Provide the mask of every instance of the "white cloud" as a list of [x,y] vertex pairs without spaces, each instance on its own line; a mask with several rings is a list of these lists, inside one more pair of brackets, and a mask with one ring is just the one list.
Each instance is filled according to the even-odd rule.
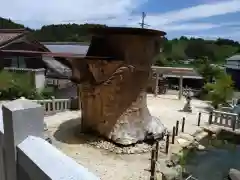
[[207,30],[215,28],[226,28],[231,29],[229,28],[236,29],[236,27],[240,27],[240,23],[238,22],[228,22],[226,23],[173,23],[168,25],[168,24],[165,25],[160,28],[161,29],[168,32],[173,31],[182,31],[186,32],[193,31],[200,31]]
[[1,2],[1,7],[0,16],[27,23],[32,22],[38,22],[41,24],[47,24],[72,22],[81,23],[88,21],[99,21],[103,23],[106,21],[117,25],[117,23],[108,18],[115,17],[122,17],[115,20],[117,20],[119,24],[123,19],[129,18],[131,11],[138,7],[142,3],[146,0],[40,0],[4,0],[4,2]]
[[219,15],[224,15],[229,13],[240,12],[240,0],[229,0],[227,1],[223,1],[215,3],[205,4],[200,5],[192,7],[186,8],[180,10],[169,12],[162,14],[149,15],[147,18],[148,23],[155,27],[158,26],[164,25],[177,22],[181,22],[199,19],[211,17]]
[[[40,0],[2,0],[0,10],[0,16],[8,18],[32,27],[39,27],[46,24],[69,23],[102,23],[114,26],[130,26],[139,27],[140,18],[140,14],[134,15],[130,12],[137,10],[140,5],[148,1],[149,0]],[[213,22],[209,23],[197,23],[193,21],[220,15],[224,15],[229,13],[240,12],[240,0],[224,0],[222,1],[216,1],[209,3],[172,11],[166,13],[150,14],[147,15],[146,22],[152,28],[168,31],[191,31],[204,30],[221,27],[222,26],[230,26],[225,23],[217,24]],[[191,20],[191,23],[187,22]]]
[[221,24],[205,23],[185,23],[181,24],[176,24],[164,25],[161,29],[165,31],[190,31],[201,30],[205,30],[219,27],[223,26]]

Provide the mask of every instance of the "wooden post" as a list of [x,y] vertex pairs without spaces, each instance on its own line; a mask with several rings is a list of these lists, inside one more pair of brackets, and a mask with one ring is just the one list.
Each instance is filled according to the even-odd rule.
[[233,117],[232,120],[232,129],[234,132],[236,128],[237,116],[231,116]]
[[175,136],[178,136],[179,126],[179,121],[176,121],[176,129]]
[[81,110],[81,99],[80,94],[81,90],[80,92],[80,86],[82,85],[76,85],[77,89],[77,93],[78,103],[78,109]]
[[174,144],[175,140],[175,126],[173,127],[172,138],[172,144]]
[[178,99],[181,100],[183,92],[183,76],[181,75],[179,79],[179,95]]
[[151,154],[151,166],[150,171],[151,173],[150,180],[156,180],[155,174],[156,162],[155,155],[156,157],[156,149],[153,148]]
[[155,89],[155,96],[156,98],[159,92],[159,75],[156,71],[156,76]]
[[212,124],[213,112],[212,110],[209,115],[209,121],[208,119],[209,124]]
[[158,157],[159,147],[159,141],[157,141],[156,144],[156,161],[158,161]]
[[169,135],[168,133],[166,139],[166,143],[165,150],[166,154],[168,154],[169,148]]
[[200,126],[201,118],[201,112],[199,112],[198,120],[198,124],[196,125]]
[[185,117],[183,117],[182,122],[182,130],[180,131],[184,132],[185,124]]

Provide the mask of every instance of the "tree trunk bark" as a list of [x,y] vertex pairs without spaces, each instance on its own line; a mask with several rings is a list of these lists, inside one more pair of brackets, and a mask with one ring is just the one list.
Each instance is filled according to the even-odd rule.
[[[159,40],[163,33],[158,31],[153,31],[144,29],[124,28],[107,28],[107,35],[102,31],[100,38],[93,36],[91,44],[85,59],[80,62],[73,60],[74,67],[72,72],[79,78],[89,76],[88,80],[81,84],[80,89],[80,97],[82,105],[82,126],[83,130],[93,130],[115,142],[124,145],[129,145],[148,138],[162,138],[165,129],[160,120],[151,116],[147,107],[146,98],[146,90],[151,72],[152,59],[158,54],[160,49]],[[114,57],[113,61],[106,58],[93,58],[93,56],[98,57],[108,56]],[[87,68],[90,72],[85,72]]]

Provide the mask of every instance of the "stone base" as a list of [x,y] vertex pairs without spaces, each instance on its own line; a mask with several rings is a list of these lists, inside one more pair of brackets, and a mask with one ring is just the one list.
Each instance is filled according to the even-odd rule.
[[240,180],[240,171],[235,169],[230,169],[229,174],[229,179],[232,180]]
[[112,132],[110,133],[109,138],[113,141],[118,144],[125,145],[129,145],[146,140],[158,140],[163,139],[164,135],[165,135],[166,129],[162,123],[158,118],[150,116],[150,119],[145,119],[141,120],[137,119],[131,121],[131,122],[127,120],[123,121],[122,121],[116,125]]
[[186,104],[185,105],[183,109],[184,112],[192,112],[192,109],[190,104],[188,103]]

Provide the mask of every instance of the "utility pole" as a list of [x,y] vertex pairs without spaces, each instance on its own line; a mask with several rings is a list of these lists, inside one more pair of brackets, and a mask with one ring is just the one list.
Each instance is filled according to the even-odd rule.
[[145,22],[146,13],[144,12],[142,12],[142,20],[141,27],[144,28]]
[[141,26],[141,28],[145,28],[144,27],[149,25],[145,24],[146,13],[144,12],[142,12],[142,19],[141,23],[139,23]]

